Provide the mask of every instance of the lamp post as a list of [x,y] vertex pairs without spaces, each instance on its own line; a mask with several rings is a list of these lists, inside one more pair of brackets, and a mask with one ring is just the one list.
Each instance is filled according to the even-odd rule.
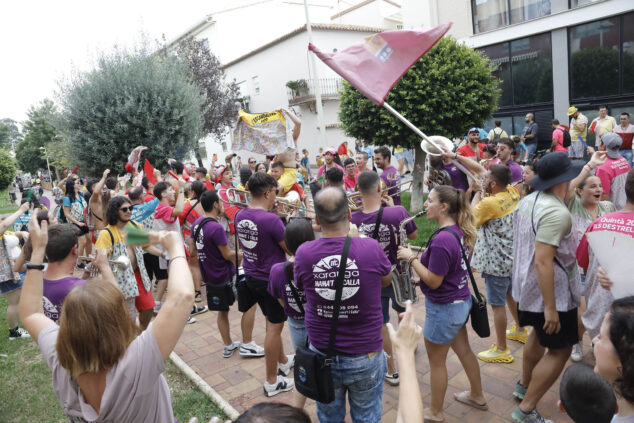
[[45,147],[39,147],[40,150],[44,151],[45,155],[46,155],[47,167],[48,172],[49,180],[51,187],[53,186],[53,182],[52,173],[51,175],[49,160],[47,150]]

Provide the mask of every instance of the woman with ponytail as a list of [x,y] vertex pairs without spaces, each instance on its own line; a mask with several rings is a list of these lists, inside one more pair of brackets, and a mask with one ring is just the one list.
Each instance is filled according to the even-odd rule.
[[431,406],[426,410],[425,421],[444,421],[443,405],[448,383],[446,359],[450,347],[454,350],[467,374],[471,389],[454,395],[456,400],[481,410],[489,409],[483,393],[479,366],[475,355],[470,346],[465,325],[468,319],[472,303],[469,287],[469,275],[466,267],[471,264],[464,262],[462,252],[463,247],[467,256],[475,244],[476,234],[475,222],[466,193],[450,186],[437,186],[430,193],[424,205],[427,213],[427,219],[437,221],[438,229],[433,235],[420,259],[407,247],[399,247],[398,256],[399,260],[408,260],[421,279],[420,287],[426,298],[426,319],[423,333],[430,364],[431,382]]

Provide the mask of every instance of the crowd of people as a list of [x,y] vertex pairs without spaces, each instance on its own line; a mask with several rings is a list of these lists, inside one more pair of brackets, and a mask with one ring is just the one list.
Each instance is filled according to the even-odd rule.
[[[524,343],[522,371],[512,394],[519,402],[510,416],[516,422],[547,422],[538,411],[539,403],[564,370],[567,361],[593,360],[581,347],[585,331],[593,339],[594,372],[582,364],[570,366],[562,377],[560,406],[577,422],[634,422],[634,297],[614,299],[609,269],[602,269],[586,234],[603,230],[634,237],[634,171],[630,169],[632,131],[603,113],[591,124],[572,106],[570,129],[553,122],[552,151],[537,158],[537,130],[532,113],[526,115],[526,127],[517,143],[497,122],[486,144],[480,142],[478,128],[467,130],[466,144],[429,157],[428,195],[424,204],[427,219],[438,227],[420,252],[406,244],[418,238],[418,227],[401,203],[401,180],[408,150],[357,145],[355,151],[325,148],[313,179],[306,150],[298,154],[301,120],[284,109],[293,125],[293,147],[260,163],[252,157],[236,166],[233,153],[211,170],[169,159],[167,173],[143,174],[133,167],[130,176],[117,179],[106,169],[98,180],[69,174],[54,190],[55,204],[47,210],[40,207],[38,196],[24,195],[19,210],[0,222],[0,289],[8,300],[9,339],[33,337],[51,370],[55,392],[70,421],[174,421],[164,364],[186,326],[202,313],[215,312],[225,360],[235,355],[265,358],[264,399],[294,389],[295,354],[284,350],[282,331],[287,322],[293,350],[304,348],[328,358],[335,400],[316,403],[318,421],[341,423],[348,413],[353,422],[378,422],[382,420],[384,383],[399,387],[398,422],[443,422],[448,379],[447,356],[451,347],[466,373],[470,389],[454,394],[454,400],[480,410],[489,409],[478,360],[501,365],[515,361],[508,342]],[[481,272],[493,318],[494,344],[486,351],[472,351],[466,324],[476,302],[470,288],[471,268]],[[292,406],[263,404],[249,410],[236,421],[272,421],[284,414],[291,421],[311,421],[303,410],[307,397],[295,389]],[[411,269],[414,286],[425,299],[417,304],[404,301],[393,290],[393,273]],[[428,357],[432,399],[424,410],[414,361],[417,348]],[[257,307],[264,316],[265,337],[261,347],[253,338]],[[229,313],[240,313],[240,336],[232,334]],[[584,146],[587,130],[597,133],[597,149]],[[335,312],[338,269],[343,274],[339,309]],[[414,309],[424,307],[424,327],[416,325]],[[390,308],[398,315],[398,332],[390,324]],[[507,309],[513,320],[508,328]]]

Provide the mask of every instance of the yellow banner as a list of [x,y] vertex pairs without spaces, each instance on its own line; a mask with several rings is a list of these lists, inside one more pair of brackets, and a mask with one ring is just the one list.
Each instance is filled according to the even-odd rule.
[[286,120],[281,112],[269,112],[265,113],[253,114],[248,113],[243,110],[239,110],[239,116],[246,124],[250,126],[254,126],[258,124],[264,124],[273,122],[278,120],[282,122],[283,125],[286,125]]

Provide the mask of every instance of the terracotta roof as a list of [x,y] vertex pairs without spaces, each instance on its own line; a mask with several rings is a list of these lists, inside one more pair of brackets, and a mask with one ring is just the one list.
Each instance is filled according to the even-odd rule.
[[[332,16],[331,15],[331,20],[333,20],[346,14],[350,12],[360,8],[377,0],[365,0],[365,1],[350,7]],[[391,0],[382,0],[396,7],[401,8],[401,5],[398,4]]]
[[[256,54],[297,35],[305,31],[306,31],[306,25],[302,25],[302,26],[278,38],[255,49],[241,56],[222,65],[221,68],[226,68],[235,64],[247,58]],[[324,24],[316,23],[311,25],[311,30],[321,30],[342,31],[357,32],[378,33],[386,30],[383,28],[370,27],[354,25],[334,24]]]

